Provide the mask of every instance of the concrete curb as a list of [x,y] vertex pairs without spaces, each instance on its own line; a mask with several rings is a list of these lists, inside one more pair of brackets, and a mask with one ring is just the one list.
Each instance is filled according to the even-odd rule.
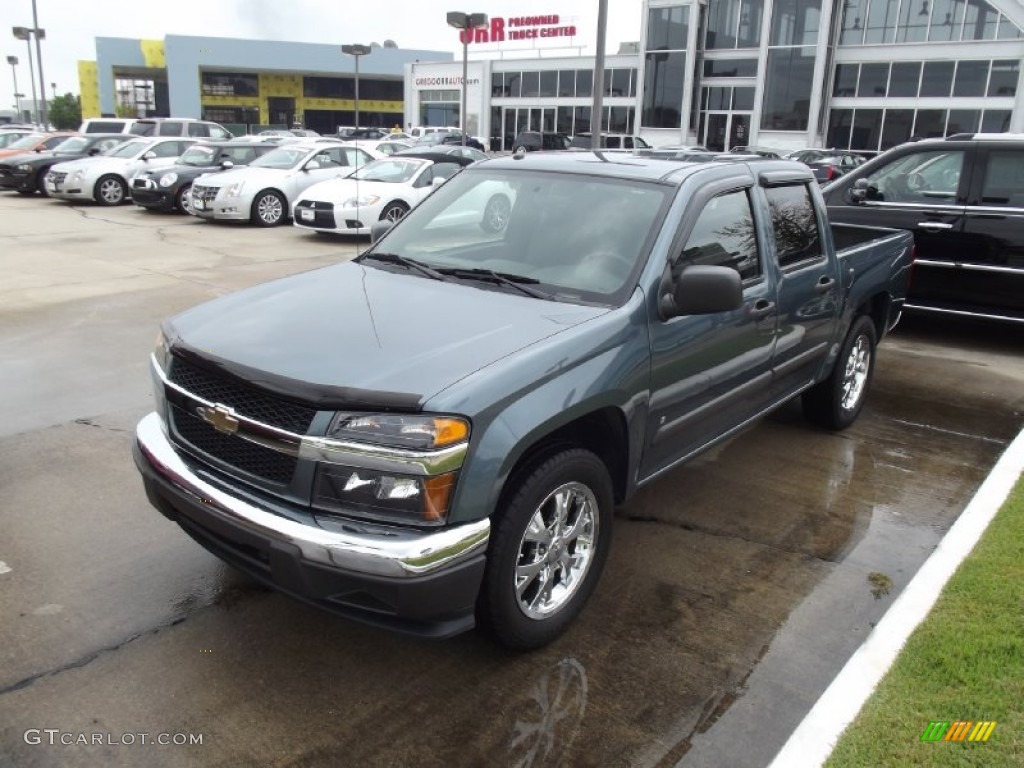
[[853,720],[893,663],[910,635],[929,613],[949,579],[974,547],[1024,471],[1024,430],[1007,448],[965,509],[915,576],[811,709],[770,764],[769,768],[816,768],[826,761],[842,733]]

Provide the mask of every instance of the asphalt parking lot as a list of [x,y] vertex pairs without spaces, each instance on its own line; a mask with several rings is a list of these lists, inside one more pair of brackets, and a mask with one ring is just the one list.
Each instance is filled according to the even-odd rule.
[[[151,408],[147,361],[160,319],[224,292],[352,257],[366,241],[334,240],[295,231],[219,225],[127,208],[101,208],[5,194],[0,201],[0,554],[0,766],[337,766],[764,766],[932,550],[1003,449],[1024,424],[1024,333],[1010,329],[910,319],[882,346],[873,390],[859,422],[841,435],[812,429],[792,406],[648,487],[617,512],[611,557],[595,597],[568,634],[543,651],[513,656],[472,633],[444,642],[425,642],[348,624],[264,589],[219,562],[149,506],[130,455],[134,424]],[[202,744],[152,744],[160,735],[201,737]],[[872,571],[891,579],[890,592],[872,591]]]

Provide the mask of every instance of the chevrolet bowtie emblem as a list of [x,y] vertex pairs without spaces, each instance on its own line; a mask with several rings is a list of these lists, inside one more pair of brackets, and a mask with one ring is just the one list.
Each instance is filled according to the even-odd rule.
[[231,434],[236,433],[239,427],[239,421],[230,407],[220,404],[218,404],[213,407],[208,407],[204,406],[197,408],[199,416],[218,431],[227,434]]

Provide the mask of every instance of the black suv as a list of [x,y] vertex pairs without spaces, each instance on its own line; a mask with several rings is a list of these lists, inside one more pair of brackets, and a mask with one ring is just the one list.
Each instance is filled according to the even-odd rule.
[[916,240],[916,260],[906,309],[1024,323],[1024,136],[1005,134],[960,134],[953,137],[907,143],[892,149],[822,188],[832,222],[873,225],[913,230]]
[[556,132],[524,131],[517,136],[512,144],[514,151],[564,150],[569,148],[570,137],[564,133]]
[[0,161],[0,190],[15,190],[24,195],[30,195],[36,192],[48,197],[44,182],[45,177],[54,164],[70,161],[101,154],[125,141],[136,137],[131,134],[114,134],[92,133],[85,135],[70,136],[50,151],[32,152],[11,156]]

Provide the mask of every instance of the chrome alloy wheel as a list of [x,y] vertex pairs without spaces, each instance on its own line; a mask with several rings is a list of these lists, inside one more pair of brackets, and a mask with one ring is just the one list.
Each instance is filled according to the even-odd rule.
[[265,194],[259,200],[257,204],[257,214],[261,221],[266,224],[275,224],[280,221],[284,213],[283,205],[279,197],[273,194]]
[[116,205],[122,202],[124,198],[125,192],[123,183],[118,179],[111,177],[107,177],[100,182],[99,189],[99,195],[104,203],[111,205]]
[[841,406],[845,411],[853,410],[858,404],[865,390],[871,363],[871,350],[869,340],[862,334],[857,337],[846,360],[842,386]]
[[543,500],[532,515],[519,545],[515,574],[515,593],[519,608],[528,618],[538,620],[549,618],[563,608],[571,599],[582,583],[592,562],[599,533],[596,498],[588,487],[575,481],[559,486]]

